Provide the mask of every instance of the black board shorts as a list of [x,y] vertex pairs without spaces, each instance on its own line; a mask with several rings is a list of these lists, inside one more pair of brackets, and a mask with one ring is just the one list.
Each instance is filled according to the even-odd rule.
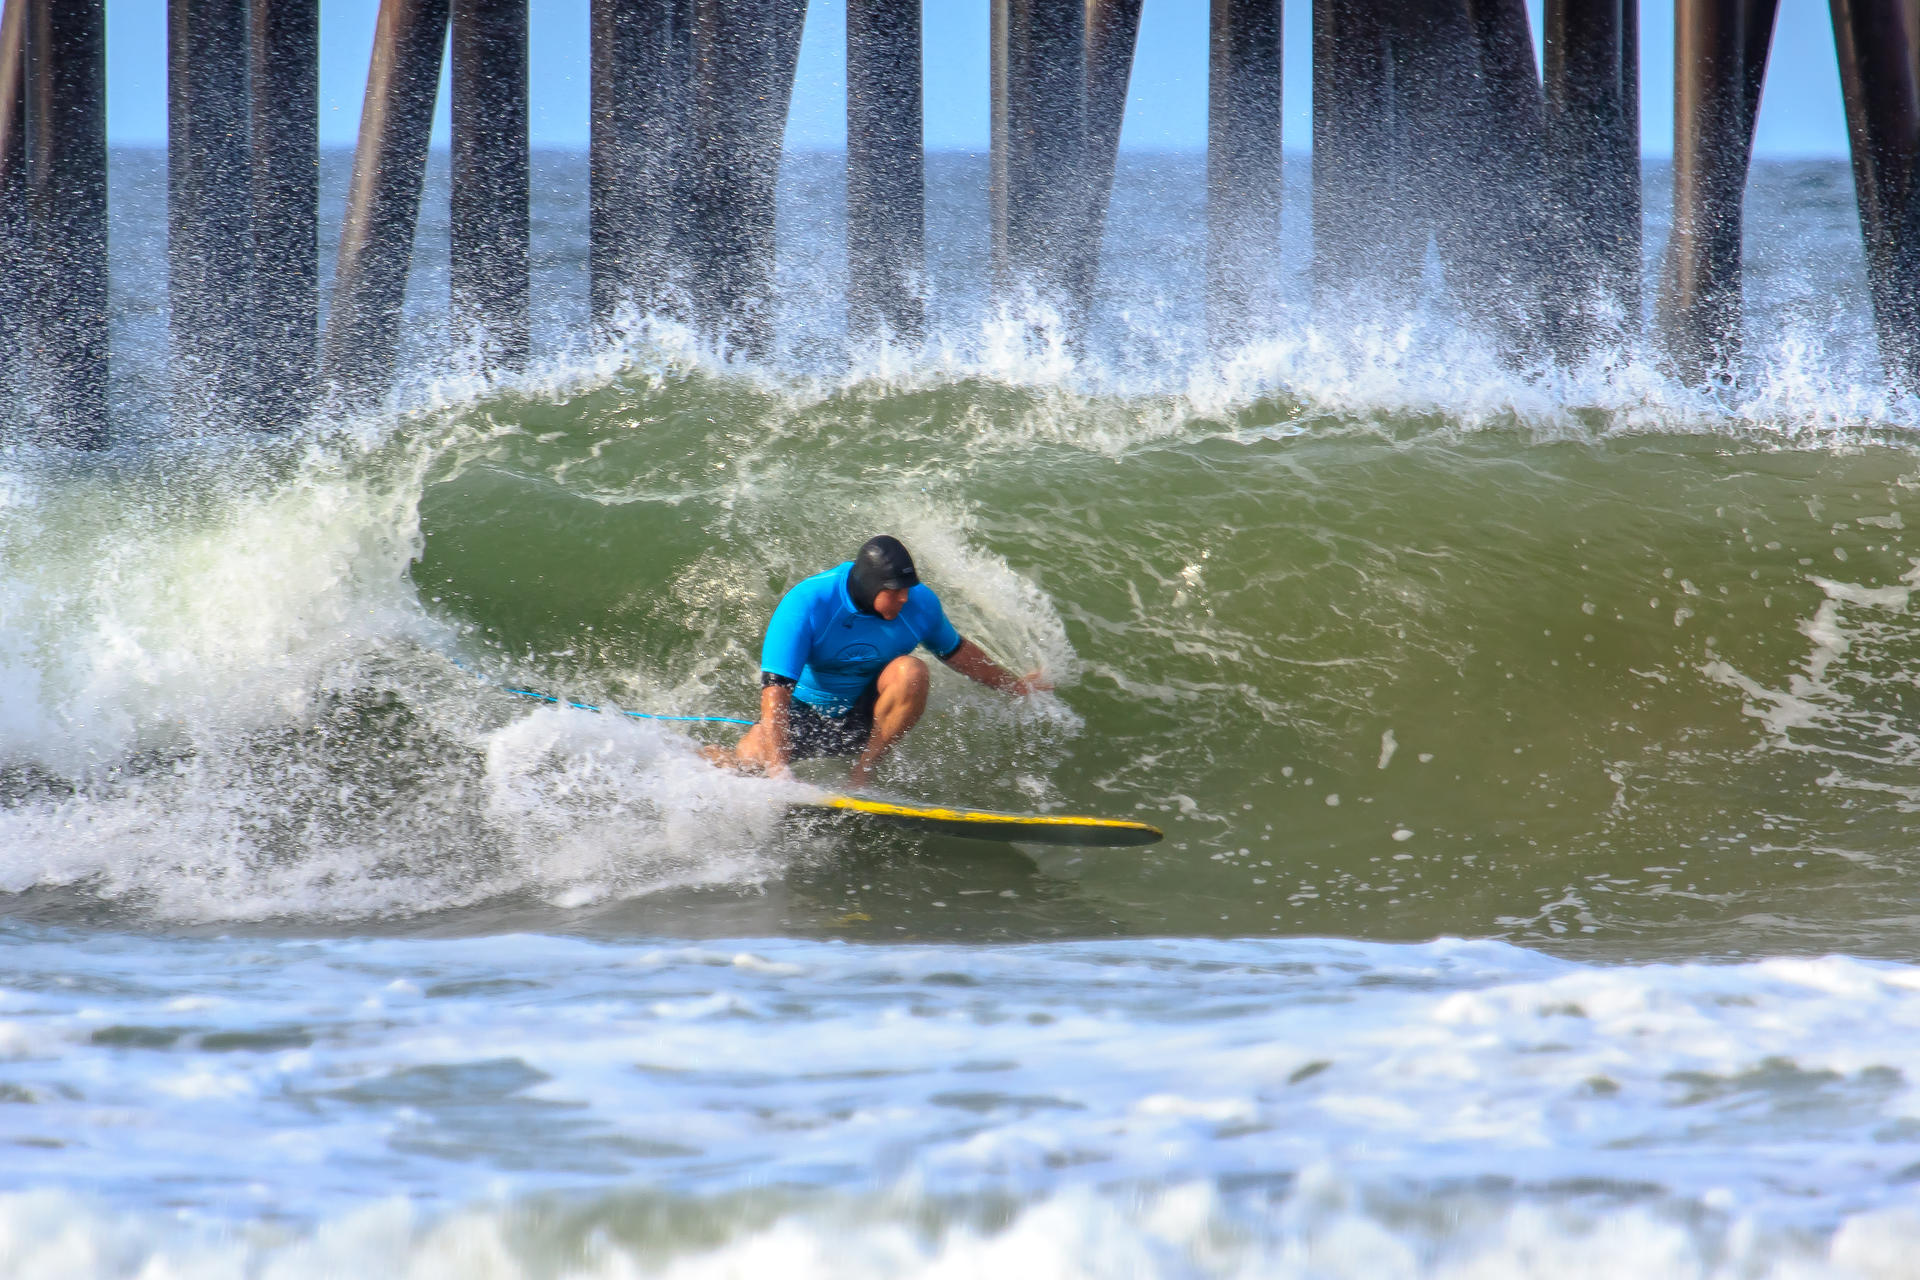
[[788,714],[789,754],[791,759],[798,760],[832,756],[856,756],[865,748],[872,732],[878,691],[876,685],[870,688],[842,716],[833,716],[797,698],[791,702]]

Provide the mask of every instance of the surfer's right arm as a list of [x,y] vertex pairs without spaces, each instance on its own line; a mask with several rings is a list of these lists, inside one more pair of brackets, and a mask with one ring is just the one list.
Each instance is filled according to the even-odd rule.
[[791,753],[789,719],[794,681],[763,671],[759,724],[763,732],[763,745],[766,755],[762,762],[769,775],[780,776],[788,772]]

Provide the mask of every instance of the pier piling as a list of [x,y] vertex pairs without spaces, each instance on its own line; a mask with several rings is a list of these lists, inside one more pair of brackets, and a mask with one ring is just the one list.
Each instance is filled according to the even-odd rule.
[[1207,314],[1210,336],[1215,345],[1246,339],[1268,300],[1277,295],[1282,196],[1282,0],[1212,0],[1210,16],[1207,164]]
[[692,149],[691,238],[696,318],[703,330],[726,346],[758,359],[769,353],[772,344],[775,201],[783,139],[797,64],[807,0],[695,0]]
[[1578,358],[1601,342],[1622,340],[1637,332],[1641,316],[1642,222],[1638,95],[1638,0],[1547,0],[1543,35],[1548,189],[1564,248],[1553,282],[1554,306],[1564,325],[1563,357]]
[[849,333],[857,339],[883,329],[897,339],[918,340],[925,324],[920,280],[925,262],[925,223],[922,60],[920,0],[847,0],[847,113],[846,188]]
[[168,254],[173,415],[177,425],[251,427],[254,418],[255,330],[250,307],[254,264],[248,82],[249,20],[247,0],[169,0],[167,14],[168,155]]
[[366,403],[386,394],[391,382],[448,21],[448,0],[381,0],[323,347],[324,380],[350,403]]
[[1088,274],[1082,289],[1090,297],[1094,286],[1117,164],[1117,156],[1144,0],[1089,0],[1086,15],[1087,120],[1084,230],[1081,234],[1088,251],[1080,268]]
[[621,307],[629,304],[645,312],[681,314],[686,289],[684,243],[690,221],[687,209],[692,68],[693,0],[593,0],[591,12],[591,131],[589,161],[589,265],[591,312],[595,325],[604,331]]
[[1411,144],[1402,110],[1396,102],[1394,49],[1385,8],[1365,0],[1313,0],[1312,98],[1313,280],[1318,309],[1369,318],[1404,315],[1419,278],[1430,228],[1422,200],[1417,199],[1406,172]]
[[1878,345],[1888,380],[1903,391],[1920,390],[1920,224],[1920,210],[1915,207],[1916,152],[1920,150],[1920,0],[1832,0],[1831,10]]
[[1672,226],[1662,276],[1658,317],[1663,347],[1679,376],[1694,380],[1725,375],[1738,356],[1742,322],[1740,274],[1743,194],[1749,167],[1753,128],[1775,12],[1774,0],[1676,0],[1675,123]]
[[27,220],[25,48],[27,0],[0,0],[0,428],[14,423],[19,399],[25,394],[23,367],[27,355],[26,326],[29,301]]
[[481,349],[492,364],[507,370],[523,369],[530,351],[530,203],[528,95],[528,0],[451,0],[451,297],[453,342]]
[[315,389],[318,352],[318,0],[252,0],[250,61],[253,272],[251,287],[256,360],[255,409],[261,426],[284,427],[299,419],[310,407]]
[[107,440],[108,312],[105,19],[104,0],[28,0],[25,26],[30,303],[28,309],[29,396],[37,421],[35,435],[46,442],[81,448],[102,448]]
[[1098,249],[1085,243],[1088,113],[1086,0],[991,0],[991,170],[989,199],[995,293],[1012,300],[1027,292],[1062,311],[1070,334],[1079,332],[1090,306],[1091,269],[1086,259]]

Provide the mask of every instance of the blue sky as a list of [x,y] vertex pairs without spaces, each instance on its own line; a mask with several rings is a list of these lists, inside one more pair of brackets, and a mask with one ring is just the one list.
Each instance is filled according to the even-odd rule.
[[[1146,0],[1122,146],[1148,150],[1200,150],[1204,144],[1208,0]],[[1771,156],[1842,156],[1847,144],[1827,4],[1817,0],[1784,0],[1758,127],[1757,150]],[[988,147],[988,0],[925,0],[926,136],[930,149],[980,151]],[[536,145],[585,146],[588,120],[588,0],[534,0],[531,35],[533,72],[532,126]],[[109,131],[115,142],[159,144],[165,137],[165,4],[160,0],[109,0]],[[844,0],[812,0],[787,142],[796,148],[838,148],[844,144]],[[351,145],[355,134],[378,0],[322,0],[321,130],[323,143]],[[1671,153],[1672,0],[1643,0],[1643,147],[1648,156]],[[1285,143],[1305,150],[1310,134],[1310,0],[1291,0],[1286,9]],[[436,142],[446,143],[444,88]],[[1537,40],[1540,0],[1531,0]]]

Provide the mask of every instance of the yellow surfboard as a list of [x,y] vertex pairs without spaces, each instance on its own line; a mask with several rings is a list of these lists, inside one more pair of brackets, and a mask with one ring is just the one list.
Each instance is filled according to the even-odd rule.
[[880,821],[913,829],[962,838],[1042,844],[1111,847],[1146,845],[1162,840],[1164,832],[1154,826],[1138,821],[1077,815],[1043,814],[1017,814],[975,809],[902,804],[833,793],[825,793],[801,803],[807,807]]

